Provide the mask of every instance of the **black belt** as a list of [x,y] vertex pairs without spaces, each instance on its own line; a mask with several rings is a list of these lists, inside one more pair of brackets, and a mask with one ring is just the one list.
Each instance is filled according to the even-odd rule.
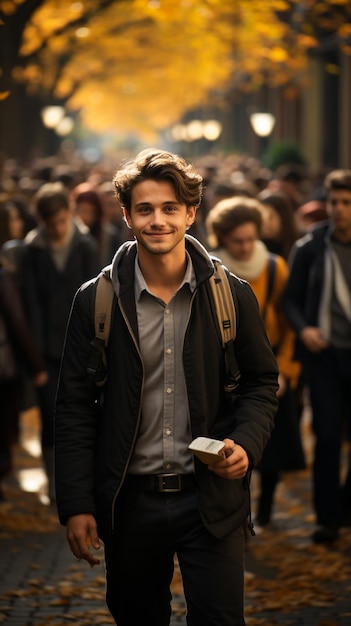
[[165,493],[176,493],[192,487],[195,485],[195,478],[194,474],[187,474],[165,473],[166,474],[144,475],[127,474],[125,481],[125,486],[127,487],[135,488],[147,491],[155,491]]

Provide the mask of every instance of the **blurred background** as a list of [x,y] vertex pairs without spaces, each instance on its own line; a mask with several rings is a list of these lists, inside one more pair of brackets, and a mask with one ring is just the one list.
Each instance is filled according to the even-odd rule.
[[2,162],[10,159],[23,166],[43,157],[58,155],[62,162],[79,157],[91,163],[123,156],[150,145],[177,151],[189,157],[220,153],[246,154],[256,158],[273,171],[285,162],[307,166],[315,171],[339,167],[351,167],[351,3],[347,0],[69,0],[0,0],[0,151]]

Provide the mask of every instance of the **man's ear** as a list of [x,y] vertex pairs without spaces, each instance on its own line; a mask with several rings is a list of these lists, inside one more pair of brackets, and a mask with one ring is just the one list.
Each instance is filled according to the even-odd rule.
[[132,229],[130,216],[128,212],[125,207],[122,207],[123,214],[123,218],[126,224],[129,229]]
[[193,223],[194,223],[196,216],[197,207],[193,205],[194,206],[189,206],[187,209],[187,229],[190,228]]

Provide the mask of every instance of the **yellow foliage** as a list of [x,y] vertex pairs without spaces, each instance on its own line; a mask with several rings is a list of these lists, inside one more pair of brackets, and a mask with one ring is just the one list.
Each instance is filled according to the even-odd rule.
[[[145,132],[149,136],[177,121],[187,109],[206,105],[215,91],[219,102],[235,83],[243,90],[256,89],[265,82],[276,85],[304,83],[307,64],[306,52],[317,44],[313,22],[303,22],[294,0],[119,0],[102,9],[99,0],[74,1],[70,0],[44,0],[25,27],[20,53],[24,59],[34,55],[35,60],[24,72],[25,79],[48,94],[68,100],[68,107],[79,109],[83,122],[98,131],[120,130]],[[340,0],[306,1],[305,6],[310,15],[322,24],[328,7],[345,4]],[[14,10],[23,0],[0,0],[0,8]],[[347,37],[350,33],[350,24],[336,21],[340,36]],[[281,18],[285,11],[293,11],[293,27]]]
[[270,60],[277,63],[281,63],[286,62],[288,58],[288,54],[286,50],[285,49],[281,47],[275,46],[270,50],[269,55]]
[[43,41],[50,39],[58,30],[66,28],[81,16],[87,3],[79,2],[74,3],[69,0],[62,0],[55,2],[50,0],[43,3],[41,7],[35,12],[33,17],[27,26],[24,33],[20,53],[24,56],[31,54],[41,46]]
[[297,37],[297,44],[303,48],[301,49],[307,49],[315,47],[318,45],[318,41],[317,41],[316,37],[304,34],[299,34]]
[[6,1],[1,2],[0,7],[1,10],[5,16],[8,16],[14,14],[16,11],[16,7],[15,3],[9,0],[4,0]]
[[12,70],[12,76],[14,80],[18,82],[22,82],[25,81],[25,70],[23,67],[19,66],[15,66]]
[[343,38],[349,37],[351,34],[351,24],[349,23],[343,23],[338,30],[338,35]]

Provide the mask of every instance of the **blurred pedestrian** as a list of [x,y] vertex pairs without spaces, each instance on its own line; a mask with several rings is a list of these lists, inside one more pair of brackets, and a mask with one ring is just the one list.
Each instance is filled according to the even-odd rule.
[[276,170],[273,178],[269,183],[267,188],[270,190],[283,192],[289,199],[292,205],[294,211],[305,201],[306,193],[304,187],[308,179],[308,176],[305,167],[295,163],[286,163],[279,166]]
[[298,229],[293,208],[289,198],[282,192],[275,192],[267,189],[263,191],[257,196],[263,209],[262,233],[261,238],[270,252],[282,256],[286,261],[294,243],[301,234]]
[[17,205],[7,196],[0,198],[0,250],[3,257],[5,257],[12,267],[13,271],[17,270],[20,262],[20,255],[22,250],[25,226],[25,223],[21,213]]
[[21,301],[14,274],[6,259],[0,256],[0,396],[1,400],[0,421],[0,502],[5,499],[2,484],[3,479],[12,471],[12,448],[17,439],[18,422],[21,405],[21,374],[24,369],[33,379],[33,383],[38,387],[44,385],[47,380],[44,361],[28,325],[23,310]]
[[22,239],[24,231],[24,223],[17,205],[5,196],[0,199],[0,248],[6,241],[13,240]]
[[104,212],[104,203],[99,193],[88,183],[82,183],[73,190],[72,195],[73,208],[76,215],[88,229],[91,236],[95,238],[98,247],[100,267],[103,267],[112,261],[112,258],[121,242],[117,228],[110,222],[105,219]]
[[341,480],[341,446],[345,429],[350,436],[351,408],[351,170],[335,170],[326,175],[327,211],[331,219],[310,229],[304,237],[296,242],[291,254],[290,273],[284,300],[285,311],[298,339],[298,356],[303,360],[305,374],[309,387],[315,445],[313,470],[314,502],[318,527],[312,536],[315,542],[332,542],[338,537],[339,527],[350,520],[351,506],[351,483],[349,474],[343,487]]
[[326,202],[325,191],[323,195],[322,190],[316,189],[310,198],[296,210],[295,216],[297,224],[301,234],[301,236],[306,233],[309,229],[317,224],[329,219],[329,217],[326,206]]
[[[11,196],[5,195],[0,201],[0,254],[7,266],[15,276],[17,289],[20,287],[20,278],[18,270],[20,263],[21,255],[24,248],[24,243],[23,238],[25,230],[25,223],[19,210],[18,205],[13,202]],[[32,381],[32,375],[28,376],[28,372],[26,368],[19,369],[19,376],[20,380],[17,385],[17,390],[19,406],[22,411],[28,409],[36,404],[36,393]],[[17,414],[17,424],[13,423],[14,428],[18,438],[20,432],[19,413]]]
[[207,220],[209,243],[216,254],[232,273],[248,281],[256,296],[269,338],[277,359],[279,370],[279,407],[275,419],[275,428],[264,452],[262,460],[258,467],[260,475],[260,490],[256,520],[262,527],[270,522],[276,487],[279,481],[281,472],[303,469],[305,465],[303,449],[300,435],[296,399],[294,391],[300,375],[300,364],[293,359],[294,341],[294,333],[288,324],[282,309],[281,301],[287,278],[288,270],[286,262],[282,256],[271,254],[261,240],[262,224],[262,208],[257,199],[241,197],[232,197],[221,201],[210,211]]
[[98,189],[102,199],[104,216],[107,223],[111,224],[117,233],[115,237],[116,245],[116,249],[123,243],[129,240],[133,240],[133,235],[131,231],[124,220],[122,208],[115,194],[115,191],[112,180],[106,181],[106,180],[99,184]]
[[47,384],[38,390],[38,399],[41,415],[41,436],[43,459],[48,479],[49,491],[49,499],[54,500],[53,424],[54,404],[62,350],[68,316],[74,295],[79,286],[95,274],[99,266],[96,242],[87,234],[81,232],[74,221],[67,193],[63,185],[58,182],[44,184],[39,190],[35,199],[39,224],[37,228],[29,232],[25,240],[20,263],[20,284],[25,312],[44,356],[49,376]]
[[[96,280],[77,293],[68,327],[56,407],[55,432],[57,502],[61,522],[67,525],[67,536],[74,555],[94,565],[99,561],[89,548],[99,549],[99,536],[104,540],[107,583],[107,604],[118,625],[167,626],[171,620],[170,587],[177,552],[187,601],[188,622],[197,626],[244,626],[243,606],[244,550],[245,541],[243,523],[249,513],[249,473],[259,460],[270,433],[276,406],[277,373],[275,361],[250,287],[231,276],[230,280],[239,312],[235,351],[241,374],[237,397],[228,398],[224,389],[225,360],[208,279],[214,270],[213,262],[199,242],[185,233],[194,220],[201,196],[202,177],[179,156],[156,150],[145,150],[115,174],[114,182],[127,222],[137,241],[122,244],[109,271],[116,294],[108,353],[108,380],[104,390],[104,402],[97,419],[94,382],[87,381],[87,365],[92,337],[92,316]],[[209,468],[191,455],[188,446],[193,438],[201,435],[223,439],[226,457]]]

